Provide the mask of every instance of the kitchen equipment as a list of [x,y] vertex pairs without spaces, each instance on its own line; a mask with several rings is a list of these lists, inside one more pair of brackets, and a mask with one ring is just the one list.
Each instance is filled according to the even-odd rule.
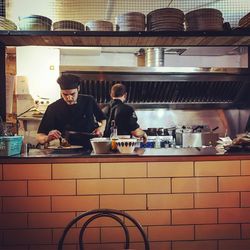
[[101,154],[110,153],[111,145],[111,140],[108,138],[103,137],[101,138],[93,138],[90,140],[93,150],[95,154]]
[[66,130],[68,131],[65,131],[64,135],[63,135],[66,140],[72,145],[80,145],[84,147],[84,149],[91,149],[91,146],[90,139],[97,137],[98,137],[98,135],[91,133],[86,132],[70,131]]
[[116,141],[117,147],[120,153],[125,154],[129,154],[133,153],[137,142],[137,139],[130,138],[128,139],[122,138],[124,139],[119,139]]
[[[179,129],[177,130],[176,135],[176,145],[178,145],[184,147],[195,147],[208,146],[212,145],[215,146],[217,141],[219,137],[219,134],[213,132],[219,128],[217,127],[208,132],[193,132],[193,130],[188,128],[182,129],[184,130]],[[196,128],[195,128],[196,130],[198,129]]]

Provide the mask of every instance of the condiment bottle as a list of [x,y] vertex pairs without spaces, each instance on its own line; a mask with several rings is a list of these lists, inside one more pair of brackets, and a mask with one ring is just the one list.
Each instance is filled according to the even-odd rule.
[[112,120],[111,123],[111,132],[110,136],[111,142],[111,151],[116,152],[117,150],[116,140],[118,139],[117,128],[117,127],[114,120]]

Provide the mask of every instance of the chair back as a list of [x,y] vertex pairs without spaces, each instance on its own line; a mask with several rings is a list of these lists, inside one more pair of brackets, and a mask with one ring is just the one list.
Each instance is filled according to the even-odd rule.
[[130,249],[130,239],[129,232],[126,225],[125,224],[119,216],[122,216],[123,218],[127,218],[138,229],[143,239],[144,245],[145,250],[150,250],[150,246],[146,234],[143,229],[139,222],[137,220],[127,213],[123,211],[112,209],[94,209],[81,214],[76,217],[71,221],[68,224],[65,228],[62,234],[58,244],[58,250],[63,250],[64,242],[65,239],[67,234],[70,230],[77,222],[85,217],[90,216],[83,224],[81,227],[78,239],[78,243],[79,247],[80,250],[84,250],[84,243],[83,239],[84,237],[84,233],[89,224],[96,219],[100,218],[101,217],[107,217],[116,220],[121,226],[123,230],[125,237],[124,249]]

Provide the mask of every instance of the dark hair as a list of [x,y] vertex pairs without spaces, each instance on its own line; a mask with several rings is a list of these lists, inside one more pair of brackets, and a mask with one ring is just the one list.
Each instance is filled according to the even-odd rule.
[[117,83],[112,86],[110,94],[112,98],[115,97],[122,97],[124,94],[128,93],[126,91],[126,89],[125,85],[124,85],[120,83]]
[[61,89],[63,90],[72,89],[78,88],[78,87],[80,84],[80,78],[74,75],[70,74],[65,74],[61,75],[57,80],[58,85],[59,84]]

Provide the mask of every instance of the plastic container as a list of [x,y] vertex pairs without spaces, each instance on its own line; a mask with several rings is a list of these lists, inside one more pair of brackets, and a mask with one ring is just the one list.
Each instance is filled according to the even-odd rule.
[[22,144],[23,140],[23,136],[0,136],[0,156],[10,156],[18,154],[22,153],[21,152]]
[[93,138],[90,140],[93,150],[95,154],[101,154],[110,153],[111,145],[111,140],[108,138],[104,138],[104,137],[102,138]]

